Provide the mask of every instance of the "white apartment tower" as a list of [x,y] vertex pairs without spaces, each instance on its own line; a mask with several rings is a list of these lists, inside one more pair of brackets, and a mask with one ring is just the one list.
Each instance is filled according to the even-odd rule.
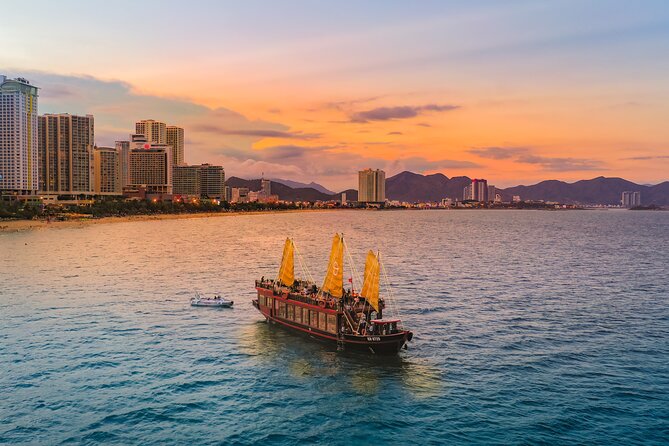
[[7,192],[18,194],[35,194],[39,187],[38,170],[38,89],[23,78],[9,79],[5,75],[0,75],[0,193]]

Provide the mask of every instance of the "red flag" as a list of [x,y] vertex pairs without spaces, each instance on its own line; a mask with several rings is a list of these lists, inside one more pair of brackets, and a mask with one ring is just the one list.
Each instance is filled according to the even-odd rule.
[[352,283],[352,277],[349,277],[348,279],[349,283]]

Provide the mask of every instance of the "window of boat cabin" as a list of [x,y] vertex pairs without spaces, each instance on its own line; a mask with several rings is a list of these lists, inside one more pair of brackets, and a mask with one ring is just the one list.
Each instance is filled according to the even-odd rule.
[[337,331],[337,326],[336,319],[337,321],[336,315],[331,314],[327,314],[327,331],[332,333],[336,333]]
[[271,308],[272,306],[272,298],[270,297],[266,297],[266,306]]
[[309,310],[310,316],[310,325],[313,327],[318,328],[318,312],[314,310]]
[[326,314],[322,312],[319,312],[319,328],[323,330],[326,330]]
[[283,302],[279,302],[278,316],[284,318],[286,318],[286,304]]
[[287,314],[287,318],[290,320],[294,320],[295,318],[295,306],[289,304],[287,307],[288,312]]
[[302,307],[298,306],[295,306],[294,309],[294,320],[299,323],[302,323]]
[[302,311],[302,323],[305,325],[309,325],[309,310],[305,308],[303,308]]

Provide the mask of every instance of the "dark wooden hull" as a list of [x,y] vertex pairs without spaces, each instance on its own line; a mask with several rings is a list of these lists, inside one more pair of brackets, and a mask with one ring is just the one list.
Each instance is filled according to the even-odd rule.
[[[340,350],[361,352],[369,354],[386,355],[397,354],[412,337],[412,332],[404,330],[392,334],[382,335],[357,335],[341,333],[339,329],[343,314],[334,309],[325,308],[291,300],[286,296],[276,296],[271,289],[257,288],[260,297],[271,298],[270,306],[261,304],[258,300],[254,300],[253,304],[267,320],[292,331],[308,336],[313,339],[330,344]],[[324,314],[329,316],[328,320],[335,320],[335,329],[325,330],[302,323],[302,318],[297,322],[294,316],[297,310],[293,308],[292,319],[289,313],[277,313],[277,303],[301,308],[300,313],[309,311],[311,316]],[[326,322],[325,327],[331,327]],[[321,315],[320,320],[324,319]]]

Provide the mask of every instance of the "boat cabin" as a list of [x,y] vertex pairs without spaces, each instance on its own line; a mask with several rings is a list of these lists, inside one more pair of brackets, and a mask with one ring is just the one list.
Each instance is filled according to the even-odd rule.
[[387,320],[380,319],[376,319],[370,321],[368,328],[368,334],[385,335],[394,334],[400,332],[398,328],[399,319]]

